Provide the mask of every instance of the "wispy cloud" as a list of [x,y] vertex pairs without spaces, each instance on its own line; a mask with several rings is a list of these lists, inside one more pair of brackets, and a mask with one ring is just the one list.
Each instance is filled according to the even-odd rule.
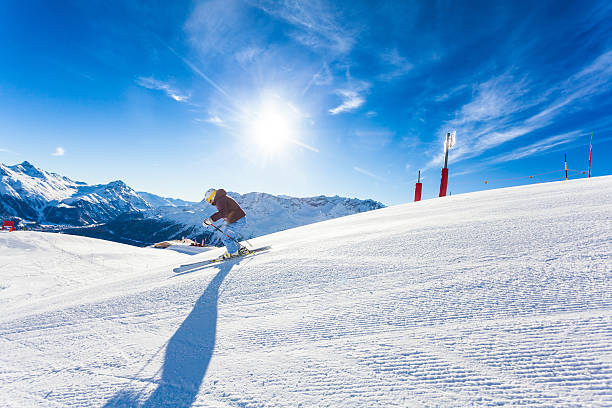
[[468,88],[468,84],[461,84],[457,86],[448,91],[437,96],[433,99],[437,102],[442,102],[447,100],[459,94],[467,88]]
[[358,91],[352,90],[341,89],[336,91],[337,95],[341,96],[342,102],[339,106],[329,109],[329,112],[333,115],[354,110],[360,107],[365,103],[365,99]]
[[326,85],[330,85],[333,81],[333,77],[327,63],[323,63],[319,71],[312,75],[312,77],[302,92],[302,94],[306,94],[310,88],[314,85],[322,86]]
[[382,182],[386,181],[385,179],[374,174],[368,171],[358,167],[354,167],[353,169],[357,172]]
[[308,47],[316,50],[321,49],[327,52],[331,51],[338,54],[346,54],[351,51],[356,42],[360,30],[356,27],[351,26],[350,22],[344,21],[338,11],[332,9],[328,2],[319,0],[303,1],[287,1],[281,2],[273,0],[248,0],[250,4],[277,18],[285,21],[293,26],[293,30],[289,34],[298,42]]
[[591,63],[559,85],[553,90],[561,95],[556,99],[547,107],[537,114],[527,120],[528,123],[535,123],[551,119],[560,113],[560,111],[576,100],[580,100],[584,101],[592,96],[605,92],[612,89],[612,56],[612,49],[597,58]]
[[19,153],[12,151],[8,149],[0,148],[0,153],[7,153],[17,155],[19,155]]
[[300,141],[296,139],[289,139],[290,142],[295,144],[296,145],[311,151],[317,153],[319,153],[319,149],[316,148]]
[[208,76],[197,67],[189,60],[178,53],[172,48],[168,47],[169,50],[176,56],[195,73],[207,82],[222,94],[232,100],[226,91]]
[[210,114],[208,117],[204,118],[195,118],[194,120],[197,122],[203,123],[207,123],[220,127],[226,127],[226,123],[219,116],[215,114]]
[[139,77],[135,82],[139,85],[147,89],[165,91],[166,95],[178,102],[186,102],[189,100],[190,96],[182,93],[175,89],[167,83],[157,80],[151,77]]
[[263,51],[260,47],[254,46],[248,46],[241,49],[234,54],[235,59],[241,64],[245,65],[253,63],[257,56],[263,53]]
[[385,66],[389,68],[386,71],[378,76],[379,79],[385,81],[390,81],[398,77],[400,77],[408,73],[415,66],[406,59],[406,58],[400,55],[399,51],[395,48],[383,52],[380,57]]
[[360,81],[356,84],[348,89],[338,89],[334,92],[343,100],[341,104],[334,108],[329,109],[329,113],[335,115],[340,113],[352,111],[362,106],[366,102],[365,93],[367,92],[371,85],[364,81]]
[[204,120],[208,123],[214,124],[219,126],[223,124],[224,123],[222,119],[218,116],[216,115],[214,115]]
[[454,162],[476,156],[486,150],[504,142],[523,135],[533,130],[531,126],[510,126],[515,115],[526,109],[534,103],[525,96],[529,89],[529,82],[524,78],[516,80],[510,73],[505,73],[481,83],[472,86],[473,97],[471,101],[463,105],[455,114],[455,118],[444,124],[440,132],[440,144],[435,144],[432,160],[425,166],[424,170],[438,166],[442,162],[444,155],[442,147],[445,134],[452,130],[457,130],[457,144],[450,153],[451,162]]
[[575,140],[580,136],[585,134],[582,130],[575,131],[549,137],[535,143],[528,145],[507,153],[495,157],[488,162],[492,164],[510,161],[519,159],[543,153],[557,146],[569,143]]
[[468,103],[463,105],[456,118],[452,123],[456,126],[477,122],[507,119],[509,114],[514,114],[528,107],[530,103],[523,97],[529,92],[529,82],[525,79],[517,79],[512,75],[505,73],[475,86],[473,99]]
[[[461,107],[456,113],[455,118],[444,124],[440,131],[441,138],[450,129],[457,129],[457,146],[451,152],[451,161],[455,162],[472,158],[501,145],[545,128],[565,112],[573,112],[585,109],[588,105],[584,103],[593,97],[612,90],[612,50],[602,54],[565,80],[544,89],[525,76],[516,78],[509,73],[494,77],[473,87],[474,96],[471,101]],[[525,146],[523,150],[519,150],[504,156],[505,161],[528,156],[532,151],[531,146]],[[432,168],[440,164],[443,158],[442,149],[435,144],[433,158],[425,168]],[[543,148],[548,145],[559,144],[565,139],[553,139],[547,138],[534,147]],[[572,136],[572,132],[564,134],[566,140]]]
[[247,43],[248,37],[256,35],[246,22],[247,17],[245,13],[246,8],[240,0],[208,0],[195,2],[195,7],[183,27],[186,32],[191,43],[202,55],[213,56],[224,54],[234,55],[239,58],[248,58],[250,53],[241,54],[237,46],[241,47]]
[[57,147],[55,151],[50,155],[55,156],[64,156],[65,154],[65,149],[62,147]]

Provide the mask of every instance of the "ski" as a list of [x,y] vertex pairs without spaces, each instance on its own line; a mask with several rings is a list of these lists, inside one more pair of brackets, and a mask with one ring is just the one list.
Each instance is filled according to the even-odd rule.
[[243,255],[238,255],[232,256],[228,258],[216,258],[209,261],[209,264],[225,262],[226,261],[238,259],[248,257],[253,254],[271,249],[271,246],[264,246],[266,247],[262,247],[249,250],[249,252]]
[[193,272],[199,270],[208,266],[220,263],[227,261],[245,258],[258,253],[263,252],[272,248],[271,246],[267,246],[263,247],[257,248],[250,250],[246,255],[240,255],[224,259],[217,258],[213,259],[186,265],[182,265],[174,269],[173,271],[176,275],[175,276]]

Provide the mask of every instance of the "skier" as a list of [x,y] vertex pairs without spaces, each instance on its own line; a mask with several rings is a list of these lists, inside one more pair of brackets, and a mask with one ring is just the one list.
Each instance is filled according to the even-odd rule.
[[241,255],[245,255],[249,253],[248,249],[238,243],[239,238],[246,227],[246,214],[236,201],[226,195],[225,189],[215,189],[211,188],[205,192],[205,200],[210,204],[216,206],[218,211],[208,218],[203,221],[203,226],[214,226],[214,222],[218,221],[219,219],[223,218],[225,222],[218,228],[222,233],[220,237],[226,248],[226,252],[219,259],[226,259]]

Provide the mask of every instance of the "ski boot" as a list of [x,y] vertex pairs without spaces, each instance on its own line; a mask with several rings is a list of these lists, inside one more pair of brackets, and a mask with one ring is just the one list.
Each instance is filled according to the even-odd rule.
[[232,257],[233,256],[226,251],[223,254],[216,258],[217,261],[221,261],[226,260],[232,258]]

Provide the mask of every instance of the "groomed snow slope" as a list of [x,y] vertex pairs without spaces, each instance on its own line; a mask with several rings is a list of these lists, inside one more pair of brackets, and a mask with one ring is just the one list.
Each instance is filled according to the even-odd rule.
[[[279,406],[482,406],[515,404],[529,406],[612,406],[612,176],[466,194],[393,207],[315,224],[255,239],[253,245],[273,245],[272,251],[206,268],[197,265],[219,251],[190,256],[167,251],[135,248],[83,238],[26,232],[0,234],[0,350],[0,406],[16,407],[165,406],[240,407]],[[96,249],[91,258],[81,250],[84,246]]]

